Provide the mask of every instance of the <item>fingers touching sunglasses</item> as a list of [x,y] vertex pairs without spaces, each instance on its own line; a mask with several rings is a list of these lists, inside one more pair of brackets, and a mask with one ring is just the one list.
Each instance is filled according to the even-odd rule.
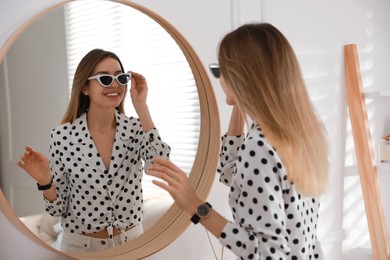
[[130,80],[132,75],[130,74],[132,73],[122,73],[115,76],[108,74],[101,74],[87,78],[90,80],[96,79],[103,87],[107,87],[111,86],[115,79],[120,85],[125,86]]

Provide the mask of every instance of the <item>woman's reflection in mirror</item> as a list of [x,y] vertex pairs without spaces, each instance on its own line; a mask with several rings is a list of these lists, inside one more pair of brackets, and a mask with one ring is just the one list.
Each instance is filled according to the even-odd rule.
[[[220,83],[226,95],[226,103],[233,106],[229,125],[226,134],[222,136],[222,145],[218,170],[220,181],[230,187],[229,201],[234,221],[228,221],[207,203],[203,202],[195,193],[184,172],[169,161],[161,158],[155,158],[148,171],[152,175],[160,178],[166,182],[154,181],[155,184],[168,191],[182,209],[189,214],[189,218],[195,223],[199,222],[219,239],[220,243],[230,249],[241,259],[323,259],[322,249],[317,237],[317,225],[319,210],[319,197],[326,189],[328,177],[328,148],[325,128],[314,110],[309,98],[295,53],[288,41],[278,29],[267,23],[243,25],[223,38],[220,44],[218,55],[220,70]],[[248,132],[244,134],[246,118],[251,121],[248,125]]]
[[[162,141],[150,115],[147,103],[147,94],[148,88],[146,80],[142,75],[131,71],[125,72],[122,63],[116,54],[100,49],[94,49],[85,55],[77,67],[73,82],[70,101],[60,125],[53,129],[50,137],[49,158],[27,146],[18,165],[36,180],[39,190],[43,191],[45,210],[53,216],[61,216],[61,224],[63,231],[61,250],[71,252],[86,252],[107,249],[121,244],[143,233],[143,193],[141,183],[144,167],[146,171],[154,156],[169,158],[170,147]],[[130,95],[138,118],[124,116],[124,100],[128,84],[130,84]]]

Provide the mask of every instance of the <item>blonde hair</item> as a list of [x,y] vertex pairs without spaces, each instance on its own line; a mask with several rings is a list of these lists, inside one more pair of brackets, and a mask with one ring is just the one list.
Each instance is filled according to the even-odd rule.
[[312,196],[320,195],[326,189],[328,177],[328,148],[325,129],[310,101],[295,53],[288,41],[278,29],[266,23],[247,24],[226,35],[219,45],[219,61],[222,75],[227,85],[231,86],[233,92],[236,97],[238,107],[257,123],[259,123],[267,139],[277,151],[285,167],[289,181],[295,184],[298,191],[305,195]]
[[[76,69],[72,85],[71,95],[69,103],[65,113],[60,123],[62,124],[70,122],[71,123],[80,116],[88,110],[90,103],[89,96],[83,94],[82,92],[83,90],[89,82],[88,78],[92,75],[91,74],[96,66],[104,59],[108,57],[112,58],[118,61],[120,65],[122,73],[124,70],[123,66],[118,56],[111,52],[100,49],[93,49],[84,56]],[[124,97],[120,104],[116,109],[123,113],[124,113]]]

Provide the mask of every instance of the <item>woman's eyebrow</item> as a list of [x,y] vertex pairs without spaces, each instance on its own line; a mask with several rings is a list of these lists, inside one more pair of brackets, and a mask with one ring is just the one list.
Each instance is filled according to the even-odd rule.
[[[99,71],[95,73],[95,75],[98,74],[110,74],[110,72],[106,71]],[[117,71],[113,74],[115,75],[123,72],[120,70]]]

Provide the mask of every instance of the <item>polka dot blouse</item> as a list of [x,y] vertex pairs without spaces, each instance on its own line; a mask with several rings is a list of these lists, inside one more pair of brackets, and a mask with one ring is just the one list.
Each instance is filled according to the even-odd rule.
[[319,199],[301,195],[296,189],[294,185],[289,182],[283,165],[276,151],[268,142],[258,125],[253,124],[246,137],[242,136],[222,136],[221,162],[218,171],[220,175],[220,181],[230,186],[229,203],[233,215],[234,223],[228,221],[219,238],[220,242],[228,248],[241,259],[323,259],[322,249],[316,235],[319,205]]
[[110,232],[113,227],[123,231],[131,226],[141,224],[143,217],[143,196],[141,183],[143,172],[143,160],[146,169],[154,156],[169,157],[170,147],[161,140],[157,129],[153,129],[147,132],[143,132],[139,119],[133,117],[129,118],[116,111],[116,131],[111,160],[109,169],[107,170],[92,139],[87,126],[86,114],[82,115],[72,123],[67,123],[59,126],[52,130],[50,139],[49,158],[50,165],[58,195],[56,200],[51,202],[44,198],[46,205],[46,211],[55,216],[61,216],[61,224],[63,229],[71,233],[77,233],[81,234],[97,232],[106,229]]

